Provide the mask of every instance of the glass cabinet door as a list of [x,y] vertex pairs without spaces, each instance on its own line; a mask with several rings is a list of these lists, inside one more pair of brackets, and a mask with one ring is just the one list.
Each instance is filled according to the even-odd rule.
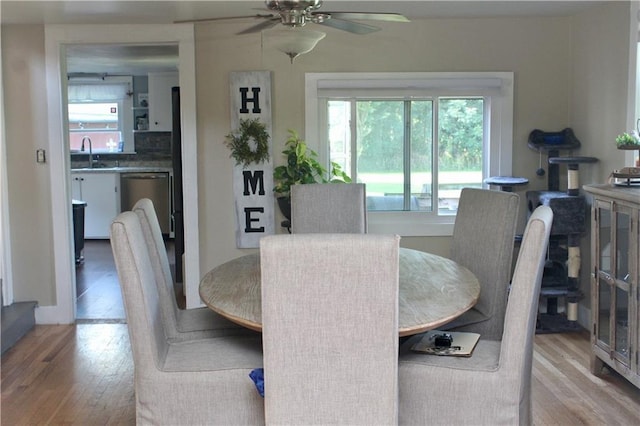
[[596,201],[595,204],[598,230],[596,234],[597,238],[596,243],[597,263],[599,266],[596,277],[595,282],[597,289],[596,293],[598,310],[597,314],[596,333],[598,345],[608,351],[611,344],[610,339],[611,332],[610,326],[612,294],[611,253],[612,234],[611,229],[612,220],[611,203]]
[[613,323],[615,339],[615,348],[616,355],[621,357],[627,365],[628,364],[629,354],[629,302],[630,280],[629,260],[631,225],[631,211],[614,203],[615,224],[614,233],[615,248],[615,265],[613,273],[615,278],[616,293],[615,300],[615,325]]
[[629,366],[629,303],[630,279],[629,258],[631,226],[631,211],[627,208],[614,203],[597,201],[595,205],[598,225],[596,244],[599,268],[596,277],[598,308],[596,330],[597,344],[608,351],[611,357],[616,359],[624,364]]

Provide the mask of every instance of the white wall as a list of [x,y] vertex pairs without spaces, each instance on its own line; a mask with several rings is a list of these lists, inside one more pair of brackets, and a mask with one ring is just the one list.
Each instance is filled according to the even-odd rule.
[[[581,165],[580,170],[581,184],[598,183],[606,183],[612,170],[623,167],[625,163],[625,152],[615,149],[615,136],[629,130],[628,105],[628,95],[635,97],[635,87],[629,83],[629,71],[631,66],[635,71],[635,64],[629,64],[630,51],[636,49],[636,45],[630,45],[630,34],[637,35],[637,14],[630,11],[636,7],[629,2],[612,2],[576,16],[572,20],[571,82],[569,125],[574,129],[583,146],[576,155],[590,156],[598,158],[598,163]],[[593,269],[591,258],[590,231],[581,239],[581,288],[585,297],[580,303],[579,322],[584,325],[590,324],[589,311],[590,305],[590,273]],[[587,202],[591,204],[591,199],[587,196]]]
[[49,164],[37,164],[35,160],[36,150],[47,147],[47,126],[46,93],[44,66],[44,28],[38,25],[2,27],[2,55],[7,167],[7,180],[9,200],[10,233],[14,299],[18,301],[35,300],[42,305],[55,304],[54,266],[52,256],[51,203],[49,185]]
[[627,129],[627,98],[630,92],[635,96],[635,87],[629,87],[628,77],[629,63],[629,22],[630,4],[626,2],[613,2],[594,10],[588,11],[573,18],[572,27],[573,48],[571,54],[571,70],[570,123],[583,145],[578,155],[594,156],[599,159],[598,164],[581,166],[580,176],[583,183],[595,182],[604,183],[613,169],[624,166],[625,151],[615,149],[615,136],[631,129]]
[[[529,178],[531,182],[527,189],[545,189],[548,182],[535,176],[539,156],[527,147],[527,136],[532,129],[560,130],[568,125],[571,33],[569,18],[506,18],[502,19],[459,19],[414,21],[410,24],[386,24],[381,32],[360,36],[329,29],[326,36],[311,53],[297,58],[293,65],[284,54],[269,47],[266,40],[262,50],[260,34],[234,36],[244,26],[237,24],[200,24],[196,26],[198,106],[198,125],[201,179],[201,272],[241,254],[234,246],[233,199],[231,191],[231,161],[227,150],[222,143],[229,130],[229,102],[228,75],[230,71],[249,70],[273,70],[273,118],[275,162],[280,163],[283,159],[280,155],[288,128],[294,128],[304,135],[304,73],[310,72],[379,71],[515,71],[514,173]],[[449,250],[449,238],[402,238],[403,246],[447,254]],[[521,208],[521,230],[526,219],[524,199]]]

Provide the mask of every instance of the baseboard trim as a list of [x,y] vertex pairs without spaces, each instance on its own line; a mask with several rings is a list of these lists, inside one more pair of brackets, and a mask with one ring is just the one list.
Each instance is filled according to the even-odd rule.
[[26,302],[17,302],[10,305],[2,307],[2,332],[1,330],[2,339],[1,352],[3,353],[12,347],[34,327],[35,323],[34,310],[37,302],[30,301]]
[[52,306],[38,306],[35,311],[36,324],[56,325],[59,324],[72,324],[75,322],[75,318],[71,317],[58,306],[54,305]]

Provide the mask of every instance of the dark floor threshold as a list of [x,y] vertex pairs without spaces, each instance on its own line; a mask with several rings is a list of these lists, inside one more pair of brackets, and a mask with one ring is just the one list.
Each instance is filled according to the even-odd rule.
[[1,312],[1,351],[3,355],[9,349],[35,326],[35,312],[36,302],[18,302],[11,305],[2,307]]
[[77,318],[76,320],[76,324],[125,324],[127,323],[126,319],[122,318],[109,319],[101,318]]

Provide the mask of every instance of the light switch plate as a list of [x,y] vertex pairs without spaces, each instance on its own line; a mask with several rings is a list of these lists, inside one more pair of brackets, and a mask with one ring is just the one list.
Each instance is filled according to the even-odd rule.
[[43,149],[38,149],[36,152],[36,159],[37,163],[46,163],[46,159],[45,150]]

